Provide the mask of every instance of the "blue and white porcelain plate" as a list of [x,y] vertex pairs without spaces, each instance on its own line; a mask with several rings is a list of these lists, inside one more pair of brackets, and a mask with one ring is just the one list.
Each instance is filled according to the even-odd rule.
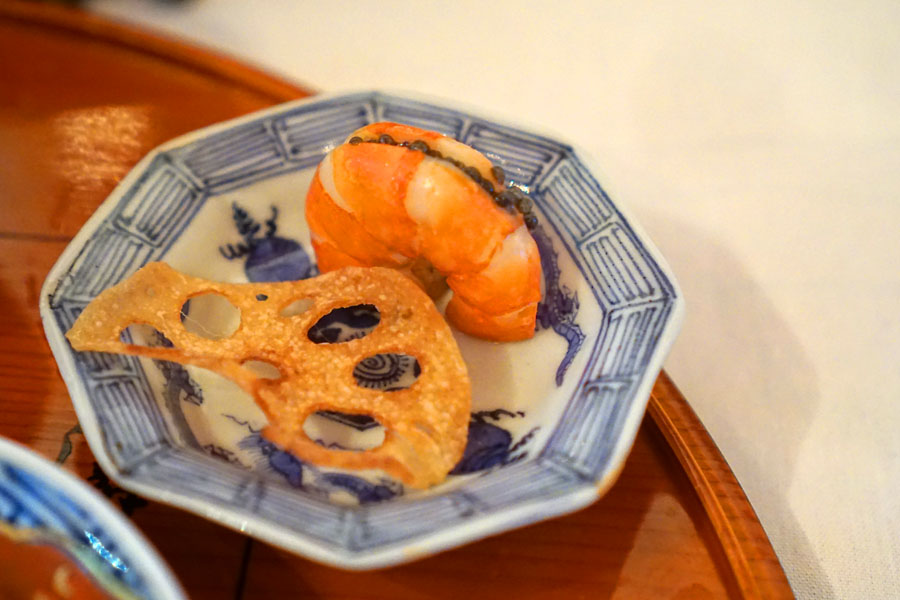
[[[620,471],[643,416],[650,389],[680,325],[684,302],[667,264],[620,206],[612,201],[584,153],[561,140],[429,101],[378,92],[365,92],[290,103],[183,136],[155,150],[135,167],[72,242],[48,276],[40,298],[45,330],[89,442],[104,470],[124,488],[196,513],[315,560],[348,568],[374,568],[404,562],[485,536],[581,508],[605,493]],[[534,200],[540,224],[533,232],[541,253],[544,278],[536,335],[529,341],[507,344],[490,343],[455,333],[472,380],[473,406],[467,451],[446,482],[427,491],[412,491],[378,473],[343,473],[303,462],[259,436],[266,417],[229,382],[193,367],[123,356],[73,352],[63,336],[83,308],[96,295],[150,261],[163,261],[191,275],[227,282],[288,280],[314,276],[317,272],[304,217],[304,199],[315,168],[324,155],[361,125],[384,120],[402,122],[448,134],[482,151]],[[320,412],[306,433],[342,448],[378,444],[379,425],[367,418]],[[381,355],[361,366],[357,378],[379,387],[400,385],[416,366],[398,355]],[[319,332],[326,340],[357,335],[372,323],[364,307],[338,315]],[[137,330],[128,332],[148,344],[167,342]]]
[[0,438],[0,534],[20,544],[38,544],[50,546],[61,552],[89,576],[98,588],[117,598],[156,600],[182,600],[186,597],[169,569],[149,543],[107,500],[74,476],[28,449],[4,438]]

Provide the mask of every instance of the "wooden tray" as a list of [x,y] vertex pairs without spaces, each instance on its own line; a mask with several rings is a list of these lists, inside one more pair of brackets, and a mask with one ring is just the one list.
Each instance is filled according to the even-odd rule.
[[0,433],[61,462],[116,501],[157,546],[193,598],[477,598],[481,597],[538,598],[790,598],[792,593],[762,527],[724,459],[671,380],[661,373],[651,396],[648,413],[618,483],[599,502],[577,513],[501,535],[407,565],[375,572],[349,573],[322,566],[246,538],[193,515],[135,497],[111,484],[99,468],[78,429],[75,413],[44,338],[38,312],[38,293],[44,277],[69,240],[132,165],[154,146],[186,131],[311,93],[307,90],[203,50],[110,23],[84,13],[36,4],[2,3],[0,11],[0,255]]

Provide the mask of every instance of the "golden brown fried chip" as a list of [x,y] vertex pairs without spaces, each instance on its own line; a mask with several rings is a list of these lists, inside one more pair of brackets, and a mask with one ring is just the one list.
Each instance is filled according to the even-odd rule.
[[[412,487],[423,488],[441,482],[460,459],[466,443],[471,401],[470,385],[466,367],[449,328],[428,297],[406,277],[391,269],[350,267],[298,282],[225,284],[187,276],[162,263],[150,263],[128,279],[103,292],[85,308],[67,335],[74,349],[131,354],[200,366],[230,378],[253,396],[271,422],[262,434],[298,457],[318,465],[352,469],[381,469]],[[386,428],[384,444],[369,451],[330,450],[312,441],[302,429],[306,417],[321,410],[370,415]],[[240,325],[228,338],[212,340],[187,331],[179,315],[184,301],[209,293],[222,295],[240,310]],[[388,392],[359,387],[353,374],[354,367],[365,358],[384,352],[414,356],[422,372],[410,388]],[[335,308],[372,303],[380,313],[380,323],[365,337],[337,344],[316,344],[308,338],[309,328]],[[133,323],[153,326],[174,344],[173,348],[136,346],[120,341],[120,333]],[[271,362],[282,373],[279,379],[263,378],[241,365],[250,360]],[[282,309],[307,298],[312,307],[295,316],[281,316]]]

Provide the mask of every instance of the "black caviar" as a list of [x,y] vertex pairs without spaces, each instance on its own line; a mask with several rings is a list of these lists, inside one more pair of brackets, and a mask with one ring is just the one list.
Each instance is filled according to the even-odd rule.
[[[484,189],[498,206],[521,213],[525,224],[529,230],[534,229],[538,224],[538,220],[533,211],[533,202],[519,187],[511,186],[501,192],[497,192],[492,182],[482,176],[478,169],[472,166],[468,166],[453,157],[445,157],[438,151],[430,148],[424,140],[416,140],[412,142],[396,142],[389,134],[382,134],[377,139],[365,140],[357,136],[352,137],[348,143],[355,145],[366,142],[401,146],[413,151],[422,152],[431,157],[448,162],[463,171],[467,176]],[[505,174],[502,168],[498,166],[492,166],[491,173],[498,182],[505,182]]]
[[512,188],[513,195],[514,201],[513,199],[514,204],[519,211],[524,214],[531,212],[532,204],[531,199],[518,188]]

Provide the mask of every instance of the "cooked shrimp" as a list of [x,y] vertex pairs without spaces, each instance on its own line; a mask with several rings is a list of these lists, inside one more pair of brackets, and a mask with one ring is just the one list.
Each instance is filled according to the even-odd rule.
[[348,266],[390,266],[413,276],[433,298],[447,285],[454,292],[445,312],[449,322],[462,331],[491,341],[514,341],[533,337],[542,270],[537,247],[528,230],[537,223],[527,198],[516,188],[505,189],[502,172],[479,152],[445,135],[395,123],[376,123],[355,131],[346,142],[329,153],[318,167],[307,196],[306,215],[321,272]]

